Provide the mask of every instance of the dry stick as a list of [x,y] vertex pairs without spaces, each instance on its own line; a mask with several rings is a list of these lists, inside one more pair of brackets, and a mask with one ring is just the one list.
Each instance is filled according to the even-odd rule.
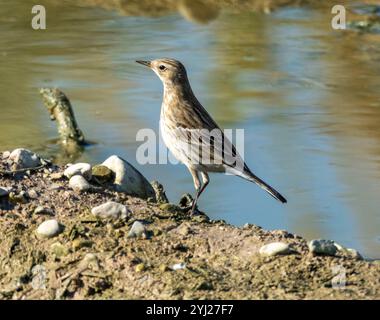
[[65,149],[69,153],[75,153],[85,142],[84,137],[82,132],[79,128],[77,124],[71,104],[68,98],[63,92],[56,88],[40,88],[40,94],[42,95],[45,107],[46,107],[50,115],[51,120],[56,120],[61,141],[61,142]]

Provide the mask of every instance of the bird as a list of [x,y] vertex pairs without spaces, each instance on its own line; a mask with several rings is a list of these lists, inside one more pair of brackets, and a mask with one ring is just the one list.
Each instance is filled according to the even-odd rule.
[[215,172],[231,174],[240,177],[256,184],[282,203],[288,202],[280,193],[253,173],[249,168],[235,147],[195,96],[190,84],[185,67],[180,61],[169,58],[161,58],[149,61],[143,60],[136,60],[136,62],[153,70],[162,82],[164,88],[160,116],[160,131],[164,142],[173,155],[186,166],[192,176],[196,193],[192,203],[190,214],[194,214],[197,207],[197,203],[201,195],[210,182],[209,173]]

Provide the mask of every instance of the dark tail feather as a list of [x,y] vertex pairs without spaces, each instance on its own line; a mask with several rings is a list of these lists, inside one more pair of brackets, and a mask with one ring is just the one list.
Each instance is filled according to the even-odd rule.
[[244,175],[241,175],[241,177],[253,182],[269,193],[270,195],[279,201],[283,203],[287,203],[287,200],[277,191],[262,180],[256,176],[251,172],[244,172]]

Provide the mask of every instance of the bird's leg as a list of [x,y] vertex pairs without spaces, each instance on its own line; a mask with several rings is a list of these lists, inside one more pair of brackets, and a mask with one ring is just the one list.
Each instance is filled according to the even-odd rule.
[[200,196],[205,189],[209,183],[209,177],[207,173],[203,172],[201,172],[202,180],[203,180],[203,184],[199,189],[198,187],[197,192],[194,200],[193,203],[191,211],[191,215],[193,215],[196,207],[197,202]]
[[190,214],[193,215],[195,208],[199,191],[201,190],[201,183],[199,177],[198,171],[195,170],[191,168],[188,168],[192,176],[194,184],[194,186],[196,190],[196,195],[194,200],[193,201],[192,208]]

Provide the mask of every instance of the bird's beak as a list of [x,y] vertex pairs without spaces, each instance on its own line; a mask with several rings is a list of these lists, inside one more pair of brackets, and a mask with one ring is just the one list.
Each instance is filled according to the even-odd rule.
[[144,65],[150,68],[151,66],[151,62],[149,61],[137,60],[136,62],[140,64]]

